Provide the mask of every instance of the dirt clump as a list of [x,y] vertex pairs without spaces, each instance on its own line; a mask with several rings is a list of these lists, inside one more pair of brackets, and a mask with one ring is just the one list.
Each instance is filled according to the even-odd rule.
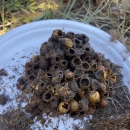
[[0,76],[8,76],[8,72],[4,69],[0,69]]
[[0,118],[0,130],[29,130],[29,118],[27,118],[27,117],[24,112],[23,112],[19,110],[12,110],[10,111],[9,111],[2,115],[1,113]]
[[0,96],[0,105],[2,105],[2,106],[6,104],[8,100],[8,97],[2,94]]

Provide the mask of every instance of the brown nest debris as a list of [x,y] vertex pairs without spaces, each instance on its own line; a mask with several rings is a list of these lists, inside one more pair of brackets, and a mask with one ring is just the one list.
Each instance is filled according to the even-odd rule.
[[12,110],[8,112],[3,115],[0,115],[0,130],[29,130],[29,126],[27,125],[30,123],[28,118],[26,117],[25,113],[19,110]]
[[23,90],[29,87],[33,95],[25,108],[25,110],[35,116],[43,113],[45,106],[49,109],[58,111],[63,114],[67,113],[72,117],[84,115],[93,113],[96,109],[100,108],[104,108],[109,105],[108,98],[112,96],[113,86],[116,82],[117,69],[119,69],[119,67],[113,64],[100,53],[95,52],[89,43],[89,38],[84,34],[77,34],[70,32],[65,33],[60,30],[54,30],[49,40],[42,44],[40,48],[40,55],[33,56],[30,61],[25,64],[25,75],[18,80],[17,87]]
[[2,106],[6,104],[8,100],[8,97],[2,94],[0,96],[0,105],[2,105]]
[[111,119],[107,119],[102,122],[95,123],[94,125],[92,124],[91,124],[89,129],[87,130],[102,130],[100,129],[105,130],[130,130],[130,113],[126,113],[128,114],[125,114],[119,117],[120,116],[116,116]]
[[4,69],[0,69],[0,76],[8,76],[8,72]]

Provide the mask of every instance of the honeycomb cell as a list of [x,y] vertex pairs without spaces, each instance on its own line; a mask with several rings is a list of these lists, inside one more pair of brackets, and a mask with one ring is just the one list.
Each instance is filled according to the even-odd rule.
[[59,111],[64,114],[68,112],[70,108],[70,106],[68,102],[64,101],[63,103],[62,101],[59,105]]
[[62,30],[54,30],[52,34],[52,38],[54,41],[58,41],[58,39],[63,37],[63,35]]
[[50,91],[46,91],[42,96],[42,100],[46,102],[50,102],[54,97]]
[[[107,99],[117,92],[113,91],[113,85],[117,82],[116,75],[120,72],[120,67],[114,64],[109,60],[104,58],[104,55],[98,52],[95,52],[89,43],[89,37],[85,34],[76,34],[73,32],[68,32],[66,33],[59,29],[53,31],[51,37],[41,45],[40,50],[40,55],[34,55],[25,65],[25,75],[18,80],[17,87],[18,88],[23,91],[28,89],[28,93],[32,94],[33,97],[25,108],[26,111],[30,113],[34,116],[38,116],[44,112],[58,111],[62,114],[69,114],[71,117],[84,116],[88,114],[91,114],[99,108],[103,108],[107,107],[109,103]],[[43,108],[46,107],[46,109]]]

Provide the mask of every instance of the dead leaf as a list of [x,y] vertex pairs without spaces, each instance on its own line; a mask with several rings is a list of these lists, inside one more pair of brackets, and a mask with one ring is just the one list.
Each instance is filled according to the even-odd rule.
[[126,42],[124,35],[122,34],[121,33],[118,29],[110,29],[109,32],[111,36],[111,41],[117,43],[116,40],[120,41],[121,43],[125,44]]
[[111,41],[114,41],[119,40],[120,34],[118,30],[116,29],[110,29],[109,34],[110,32],[111,37]]

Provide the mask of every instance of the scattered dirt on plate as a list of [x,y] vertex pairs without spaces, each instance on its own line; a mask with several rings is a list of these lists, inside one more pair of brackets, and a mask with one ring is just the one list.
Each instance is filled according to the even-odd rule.
[[2,105],[2,106],[6,104],[8,100],[8,97],[2,94],[0,96],[0,105]]
[[8,76],[8,72],[4,69],[0,69],[0,76]]
[[29,130],[29,125],[30,121],[26,115],[25,113],[20,110],[12,110],[8,112],[3,115],[0,115],[0,130]]

